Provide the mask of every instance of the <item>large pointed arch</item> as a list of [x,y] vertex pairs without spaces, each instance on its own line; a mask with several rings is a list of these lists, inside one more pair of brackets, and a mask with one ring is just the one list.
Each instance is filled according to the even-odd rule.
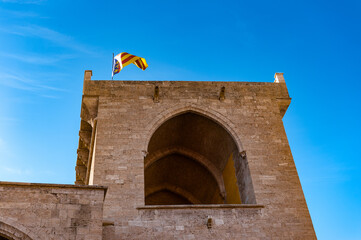
[[232,137],[237,147],[239,152],[245,151],[242,144],[241,140],[235,130],[237,126],[233,122],[220,113],[213,109],[209,107],[200,106],[196,104],[192,103],[188,103],[182,104],[182,103],[174,106],[165,110],[157,115],[153,120],[153,121],[148,124],[145,130],[147,134],[146,133],[146,138],[144,142],[143,148],[143,152],[147,154],[147,150],[149,142],[154,133],[163,123],[172,118],[176,116],[184,113],[191,112],[201,115],[207,118],[211,119],[221,125]]
[[41,238],[36,234],[30,230],[16,222],[10,219],[2,217],[0,217],[0,236],[10,240],[39,240],[43,239]]
[[[185,199],[190,199],[181,193],[186,193],[202,204],[222,204],[226,203],[235,204],[254,202],[253,189],[249,174],[247,159],[240,156],[240,150],[244,151],[238,136],[234,130],[235,125],[221,114],[207,108],[203,109],[191,104],[164,111],[148,126],[148,131],[151,135],[147,138],[146,155],[144,160],[145,178],[145,202],[157,203],[157,199],[153,196],[151,201],[146,201],[151,189],[162,189],[176,194]],[[172,204],[170,195],[157,190],[157,196],[160,204]],[[183,191],[176,192],[162,186],[175,186]],[[196,201],[187,201],[193,204]],[[167,203],[167,195],[170,203]]]

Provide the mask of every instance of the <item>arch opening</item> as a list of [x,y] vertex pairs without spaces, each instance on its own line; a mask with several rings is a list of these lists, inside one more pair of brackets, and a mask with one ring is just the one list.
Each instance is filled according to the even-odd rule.
[[[39,238],[34,238],[34,235],[31,239],[29,236],[29,231],[25,231],[27,232],[27,234],[23,232],[25,229],[11,221],[9,222],[11,223],[6,223],[3,221],[2,220],[1,216],[0,218],[0,240],[24,240],[41,239]],[[18,229],[20,228],[21,230]]]
[[248,167],[247,163],[242,165],[237,144],[234,139],[226,129],[217,122],[203,115],[189,111],[175,116],[162,123],[152,135],[148,144],[148,154],[145,158],[144,162],[145,170],[145,205],[152,205],[200,204],[233,204],[250,203],[254,197],[242,196],[250,191],[245,191],[249,183],[244,180],[249,178],[242,176],[250,172],[240,169],[243,165]]
[[0,240],[13,240],[9,238],[8,238],[1,234],[0,235]]

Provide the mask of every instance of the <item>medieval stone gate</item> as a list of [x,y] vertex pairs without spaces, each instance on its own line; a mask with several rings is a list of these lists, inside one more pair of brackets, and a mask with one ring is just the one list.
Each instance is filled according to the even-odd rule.
[[[85,71],[79,137],[78,156],[76,164],[76,185],[0,183],[0,235],[6,239],[17,239],[10,234],[11,222],[26,229],[17,233],[28,235],[29,239],[312,239],[316,238],[283,125],[282,118],[291,102],[282,73],[276,73],[274,82],[201,82],[159,81],[91,81],[92,71]],[[44,221],[30,221],[39,216]]]

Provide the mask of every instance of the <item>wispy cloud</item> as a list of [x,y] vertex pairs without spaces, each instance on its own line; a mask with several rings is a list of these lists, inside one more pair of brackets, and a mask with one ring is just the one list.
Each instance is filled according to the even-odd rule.
[[10,18],[8,17],[17,18],[44,18],[37,14],[37,13],[29,11],[19,11],[11,10],[0,8],[0,12],[3,18],[4,17]]
[[59,46],[71,49],[83,53],[89,54],[93,54],[94,52],[84,45],[76,41],[70,36],[56,31],[49,28],[44,27],[36,25],[32,25],[24,26],[17,25],[13,26],[4,28],[4,27],[0,28],[0,31],[15,35],[26,37],[34,37],[46,40],[55,44]]
[[48,95],[39,95],[42,97],[52,99],[59,99],[59,97],[58,96]]
[[24,78],[21,78],[17,76],[10,74],[4,73],[0,73],[0,84],[5,86],[21,90],[31,91],[35,91],[40,89],[35,87],[33,87],[31,82]]
[[1,2],[8,3],[24,4],[33,4],[38,5],[43,3],[44,2],[46,1],[44,0],[1,0]]
[[68,60],[76,57],[74,55],[66,54],[51,56],[52,57],[41,55],[21,54],[16,54],[0,53],[0,57],[1,56],[19,61],[32,64],[45,65],[54,65],[59,62],[64,60]]
[[[67,90],[50,86],[38,83],[30,78],[17,74],[13,74],[0,72],[0,84],[9,87],[21,90],[36,92],[47,91],[47,90],[52,91],[62,92],[66,92]],[[51,95],[45,95],[42,93],[40,93],[40,96],[45,96],[49,97]]]
[[60,88],[58,88],[50,86],[38,84],[37,86],[43,89],[51,90],[54,91],[63,92],[67,92],[67,90]]

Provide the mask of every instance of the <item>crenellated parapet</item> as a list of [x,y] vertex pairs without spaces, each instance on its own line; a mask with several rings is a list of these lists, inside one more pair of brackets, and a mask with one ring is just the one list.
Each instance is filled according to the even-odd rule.
[[[77,160],[75,169],[76,171],[76,179],[75,184],[80,185],[89,185],[89,176],[94,146],[94,141],[96,129],[96,125],[98,110],[98,96],[93,96],[83,95],[82,99],[81,112],[80,116],[81,120],[79,135],[79,142],[77,152]],[[84,81],[91,81],[91,71],[87,70],[84,76]]]

